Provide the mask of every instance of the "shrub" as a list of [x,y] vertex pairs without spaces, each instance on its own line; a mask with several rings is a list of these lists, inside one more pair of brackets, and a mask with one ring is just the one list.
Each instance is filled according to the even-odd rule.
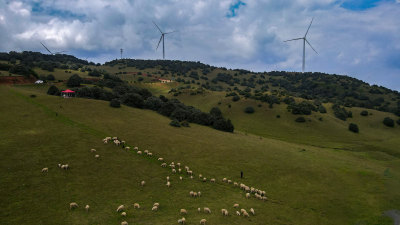
[[119,108],[120,106],[120,101],[117,99],[112,99],[110,102],[110,106],[115,108]]
[[234,101],[235,102],[240,100],[240,97],[236,95],[234,97],[233,95],[232,101]]
[[181,124],[181,126],[186,127],[190,127],[189,123],[186,121],[182,121]]
[[37,96],[33,94],[29,96],[31,97],[32,98],[38,97]]
[[360,115],[363,116],[368,116],[368,111],[364,110],[362,111],[361,111]]
[[46,77],[46,80],[50,81],[54,81],[55,79],[54,75],[50,74]]
[[400,124],[400,120],[399,118],[396,122],[399,126]]
[[360,132],[359,131],[358,125],[353,123],[351,123],[350,122],[349,127],[348,129],[353,132],[356,133]]
[[250,114],[254,113],[255,111],[253,107],[249,106],[245,108],[244,112]]
[[144,106],[144,101],[141,95],[134,93],[128,93],[123,96],[123,103],[128,106],[134,107],[141,108]]
[[73,75],[68,79],[67,84],[68,87],[79,87],[81,84],[83,80],[82,79],[79,75],[75,74]]
[[383,121],[384,125],[385,125],[389,127],[394,127],[394,120],[388,117],[386,117],[386,119],[385,117]]
[[180,123],[176,120],[175,119],[173,120],[168,124],[175,127],[181,127]]
[[280,118],[281,116],[280,115],[276,115],[276,118]]
[[56,86],[52,85],[53,86],[50,86],[47,92],[48,95],[60,95],[60,91],[59,90]]
[[234,127],[230,120],[225,120],[221,118],[221,119],[216,120],[213,124],[213,128],[219,130],[229,132],[233,132],[234,128]]
[[295,119],[295,122],[297,122],[301,123],[306,122],[305,118],[303,117],[299,117]]
[[210,113],[214,118],[218,119],[222,118],[222,114],[221,110],[217,107],[213,107],[210,111]]

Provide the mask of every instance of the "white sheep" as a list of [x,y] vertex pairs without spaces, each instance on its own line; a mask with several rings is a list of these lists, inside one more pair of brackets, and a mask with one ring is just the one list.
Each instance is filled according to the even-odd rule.
[[158,161],[163,161],[165,159],[161,158],[158,158]]
[[114,140],[114,144],[117,146],[118,146],[122,143],[118,140]]
[[230,180],[227,181],[229,185],[230,184],[233,182]]
[[40,171],[43,172],[48,172],[48,168],[46,168],[48,167],[44,168]]
[[97,153],[95,156],[96,160],[97,159],[100,157]]
[[246,212],[246,210],[242,208],[240,211],[243,215],[244,212]]
[[193,171],[189,170],[191,171],[187,171],[188,176],[189,175],[193,175]]
[[107,141],[109,140],[103,139],[103,143],[106,144],[109,142]]
[[201,209],[199,208],[196,210],[199,212],[201,212]]
[[253,208],[250,208],[250,212],[254,215],[255,215],[255,212]]
[[206,219],[201,219],[200,222],[201,225],[205,225],[206,223]]
[[176,173],[176,170],[174,169],[172,169],[172,173]]
[[166,183],[167,188],[168,187],[170,187],[170,185],[171,185],[169,181]]
[[169,181],[170,179],[169,175],[168,177],[167,175],[166,180]]
[[180,209],[180,214],[187,214],[187,210],[185,209]]
[[125,150],[129,151],[130,149],[130,147],[125,147]]
[[240,216],[241,215],[239,211],[236,211],[236,215]]
[[210,181],[210,182],[215,183],[215,178],[211,178]]
[[200,196],[201,198],[201,192],[199,190],[197,194],[199,198]]
[[94,152],[96,152],[96,149],[91,149],[90,151],[93,153]]
[[158,209],[158,207],[157,206],[153,206],[152,209],[152,211],[157,211]]
[[178,171],[180,174],[182,170],[179,168]]
[[137,154],[140,155],[143,153],[141,151],[137,151]]
[[138,147],[134,147],[134,150],[137,151],[140,149]]
[[58,164],[58,167],[61,168],[61,164]]
[[120,205],[117,209],[117,210],[115,211],[120,212],[125,210],[125,206],[124,205]]
[[175,164],[179,167],[181,166],[181,163],[180,164],[179,162]]
[[264,197],[263,195],[262,200],[267,201],[268,199],[265,195]]
[[221,209],[221,212],[223,216],[228,216],[229,215],[228,210],[224,209]]
[[222,182],[223,180],[223,182],[227,182],[227,178],[223,178]]
[[193,197],[197,197],[197,192],[194,192],[193,195]]
[[247,199],[250,198],[250,193],[246,193],[246,197]]
[[147,155],[150,157],[154,156],[153,155],[153,153],[149,152]]
[[159,207],[161,205],[157,202],[156,202],[152,205],[155,206]]
[[144,186],[146,182],[145,181],[141,181],[140,185],[141,183],[141,186]]
[[120,223],[122,224],[120,225],[128,225],[128,222],[124,221]]
[[126,217],[126,212],[122,212],[121,215],[121,216]]
[[193,176],[190,176],[191,179],[193,179]]
[[182,182],[183,178],[181,175],[179,178]]
[[237,204],[236,202],[233,206],[234,208],[238,208],[239,206],[238,202]]
[[191,191],[189,192],[189,193],[192,198],[194,193],[195,192]]
[[245,217],[249,217],[249,214],[245,211],[244,213],[243,211],[243,216]]
[[122,139],[121,144],[125,145],[126,142],[123,140]]
[[75,209],[73,208],[78,208],[79,207],[77,203],[75,202],[71,202],[70,205],[70,210]]
[[166,163],[162,163],[161,166],[162,167],[166,167],[168,165]]
[[118,140],[118,137],[113,137],[112,140]]
[[90,206],[88,205],[86,205],[85,208],[85,209],[88,213]]
[[206,182],[207,180],[208,179],[204,177],[203,180],[203,182]]
[[209,208],[205,207],[204,208],[204,212],[207,213],[211,213],[211,210]]
[[202,174],[199,174],[199,179],[202,179]]
[[149,150],[145,150],[144,153],[147,154],[149,153]]
[[184,217],[180,218],[182,219],[178,219],[178,223],[181,224],[185,224],[185,220],[186,221]]
[[238,185],[238,183],[236,182],[234,182],[234,186],[237,187]]
[[139,209],[140,207],[139,203],[134,203],[134,209],[137,209],[135,208]]

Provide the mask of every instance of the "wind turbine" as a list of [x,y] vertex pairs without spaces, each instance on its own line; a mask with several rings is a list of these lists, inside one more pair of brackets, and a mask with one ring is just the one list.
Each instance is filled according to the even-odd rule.
[[164,38],[166,34],[168,34],[176,32],[177,31],[167,32],[165,33],[161,31],[161,30],[153,20],[153,22],[154,24],[160,32],[161,34],[161,36],[156,49],[157,50],[161,41],[164,43],[162,43],[163,47],[163,59],[165,59],[165,53]]
[[45,49],[52,55],[63,53],[68,51],[62,51],[53,53],[41,42],[40,42]]
[[314,18],[313,17],[308,28],[304,36],[304,37],[292,39],[284,41],[285,42],[287,42],[297,40],[303,40],[303,56],[302,71],[304,74],[305,68],[305,43],[306,43],[312,48],[314,52],[318,54],[317,52],[308,41],[307,38],[306,38],[313,21]]

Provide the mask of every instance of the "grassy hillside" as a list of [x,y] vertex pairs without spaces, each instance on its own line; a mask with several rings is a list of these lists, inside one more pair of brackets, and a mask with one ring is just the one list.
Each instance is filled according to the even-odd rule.
[[[0,176],[2,180],[0,184],[0,224],[119,224],[123,219],[114,211],[120,203],[128,206],[126,220],[131,224],[177,224],[180,208],[185,208],[190,212],[186,217],[188,224],[198,224],[201,218],[206,218],[210,224],[390,224],[390,219],[381,216],[384,210],[400,208],[400,160],[395,157],[373,157],[365,152],[355,152],[288,142],[246,134],[245,119],[242,126],[233,119],[242,111],[233,112],[223,111],[232,118],[239,131],[234,133],[222,132],[192,123],[190,128],[176,128],[168,125],[170,120],[152,111],[125,107],[117,109],[108,106],[108,102],[77,98],[67,99],[46,95],[46,87],[20,86],[8,87],[0,86],[1,106],[0,129],[3,137],[0,141]],[[168,162],[179,162],[190,167],[196,175],[200,173],[209,178],[217,178],[217,184],[201,182],[197,179],[191,180],[185,175],[182,182],[167,169],[161,168],[155,158],[162,157]],[[106,136],[119,136],[130,145],[149,150],[156,155],[152,160],[110,145],[102,144],[101,139]],[[270,201],[262,202],[254,198],[246,199],[243,191],[220,181],[224,177],[265,190]],[[235,216],[232,206],[235,202],[241,204],[241,208],[254,208],[257,214],[248,219]],[[202,191],[202,197],[198,199],[189,198],[189,190]],[[211,215],[196,212],[197,207],[209,207],[212,211]],[[69,163],[71,171],[62,171],[57,167],[57,163]],[[209,104],[198,104],[205,108],[217,104],[210,100],[198,99],[191,102],[203,101]],[[157,212],[150,212],[153,202],[160,202],[162,208]],[[69,211],[68,206],[73,200],[81,206],[78,210]],[[220,208],[227,208],[232,216],[224,218],[220,215]],[[172,188],[165,187],[165,178],[168,174],[172,180]],[[96,148],[101,157],[97,161],[90,150]],[[139,210],[133,210],[133,202],[139,202],[143,207]],[[291,123],[287,116],[282,108],[281,119]],[[86,204],[92,205],[90,212],[86,213],[82,207]],[[40,172],[42,167],[49,167],[48,175]],[[138,184],[141,180],[148,182],[144,188]],[[354,139],[350,138],[336,145],[346,144]],[[240,180],[240,170],[244,171],[245,179]],[[255,127],[254,133],[267,131]],[[240,109],[240,102],[230,110]],[[393,145],[397,143],[394,137],[383,132],[394,140]],[[358,142],[368,142],[368,136]],[[257,112],[252,115],[240,115],[258,117]],[[32,93],[38,97],[31,98]]]

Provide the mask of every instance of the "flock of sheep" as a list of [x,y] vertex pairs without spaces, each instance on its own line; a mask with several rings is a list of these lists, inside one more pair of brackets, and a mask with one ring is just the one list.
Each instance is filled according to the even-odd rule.
[[[234,187],[238,187],[244,191],[246,198],[250,198],[253,193],[255,198],[266,201],[268,200],[266,196],[266,192],[259,189],[253,188],[241,183],[234,182],[226,178],[222,178],[222,183],[233,184]],[[161,167],[170,167],[172,173],[175,174],[177,173],[182,174],[181,163],[176,163],[172,162],[168,165],[164,160],[164,158],[160,158],[156,159],[161,163]],[[111,141],[117,146],[122,146],[123,149],[130,151],[131,147],[127,146],[125,141],[120,140],[116,137],[107,137],[102,140],[104,144],[106,144]],[[153,157],[153,153],[149,152],[148,150],[140,151],[138,147],[134,147],[133,150],[139,155],[143,154],[149,157]],[[243,207],[240,211],[236,211],[236,215],[245,217],[249,217],[250,215]],[[120,204],[116,211],[121,214],[122,217],[126,217],[125,206]],[[193,172],[188,166],[184,166],[185,173],[193,180]],[[189,193],[190,197],[196,198],[197,197],[201,197],[201,191],[190,191]],[[58,167],[64,170],[68,170],[70,165],[66,164],[58,164]],[[76,202],[70,202],[70,210],[72,210],[79,207]],[[156,202],[153,204],[152,211],[158,211],[160,204]],[[229,213],[227,209],[221,209],[221,214],[224,216],[229,216]],[[166,186],[170,188],[171,184],[170,178],[168,175],[166,178]],[[186,222],[185,216],[178,220],[178,224],[185,224]],[[200,181],[207,182],[207,178],[200,174],[198,176]],[[210,214],[211,212],[210,208],[204,207],[202,212]],[[189,212],[185,209],[180,209],[180,215],[185,215]],[[140,209],[139,203],[133,203],[134,209]],[[205,225],[207,221],[206,219],[201,219],[199,223]],[[249,211],[252,215],[255,215],[255,210],[251,207]],[[239,203],[235,203],[232,208],[239,209]],[[208,180],[212,183],[216,183],[216,178],[212,178]],[[90,205],[85,205],[85,210],[89,212]],[[139,185],[143,186],[147,183],[145,181],[141,181]],[[46,167],[42,169],[42,172],[48,172],[48,168]],[[128,222],[124,221],[120,225],[128,225]],[[89,152],[96,153],[96,149],[91,149]],[[96,159],[100,157],[100,155],[94,154]],[[199,213],[202,211],[201,208],[197,208]],[[178,179],[183,180],[182,175]]]

